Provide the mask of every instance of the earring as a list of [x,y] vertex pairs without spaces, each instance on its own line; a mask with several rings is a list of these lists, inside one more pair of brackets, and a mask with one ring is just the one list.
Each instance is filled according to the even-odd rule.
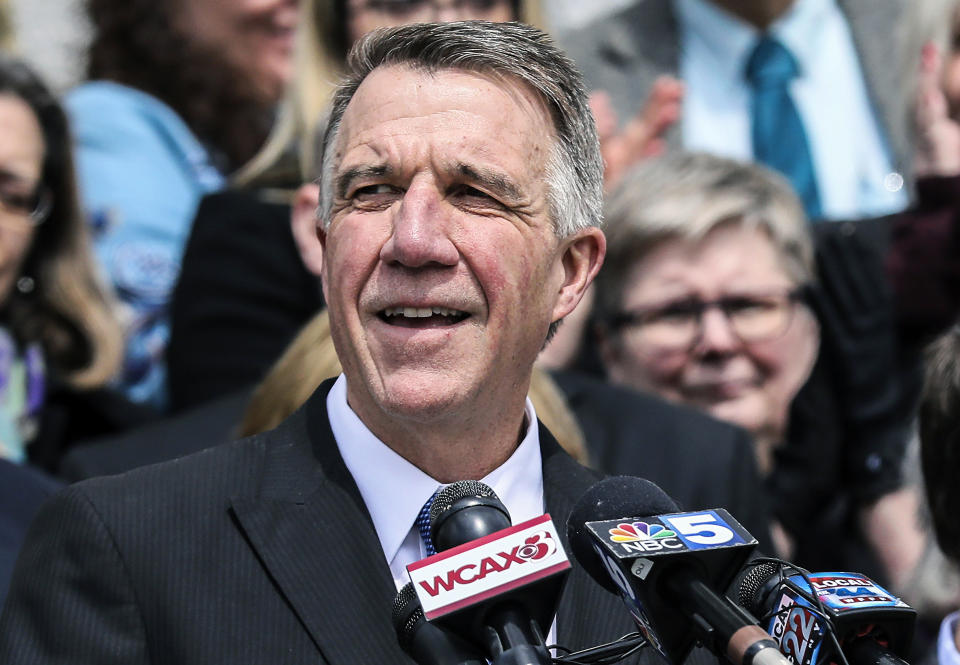
[[22,294],[28,294],[34,291],[35,287],[35,282],[33,278],[28,276],[21,276],[16,283],[16,289]]

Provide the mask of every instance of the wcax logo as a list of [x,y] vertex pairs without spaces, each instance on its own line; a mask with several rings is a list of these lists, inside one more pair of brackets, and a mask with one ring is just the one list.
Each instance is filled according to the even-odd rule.
[[509,551],[499,552],[492,556],[485,556],[477,563],[471,562],[447,571],[445,576],[435,575],[432,581],[422,580],[419,585],[431,596],[436,596],[442,591],[451,591],[456,584],[467,585],[482,580],[492,573],[502,573],[515,564],[520,565],[545,558],[557,550],[556,542],[549,532],[545,531],[539,534],[526,538],[522,545],[515,546]]
[[659,551],[665,549],[684,549],[683,545],[677,538],[675,532],[659,524],[652,524],[641,521],[630,523],[622,523],[613,528],[609,529],[610,540],[621,545],[624,550],[634,552],[646,552]]
[[480,601],[490,596],[569,569],[570,564],[561,546],[556,528],[548,514],[501,531],[411,564],[407,568],[426,617],[430,620]]

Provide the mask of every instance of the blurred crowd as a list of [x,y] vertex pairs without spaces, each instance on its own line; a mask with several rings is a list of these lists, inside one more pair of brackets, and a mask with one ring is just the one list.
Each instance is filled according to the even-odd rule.
[[[624,0],[590,3],[549,0],[53,0],[68,48],[30,38],[40,3],[4,1],[0,31],[0,496],[0,603],[25,529],[38,505],[61,485],[173,458],[273,427],[301,405],[323,379],[340,373],[319,279],[324,263],[316,231],[318,148],[333,90],[354,41],[372,29],[414,22],[473,20],[529,22],[551,33],[586,77],[605,162],[607,260],[590,293],[545,346],[529,392],[541,419],[575,458],[606,473],[649,476],[687,508],[725,507],[748,527],[765,549],[811,569],[861,571],[888,586],[921,612],[915,653],[928,654],[943,616],[960,606],[957,538],[949,527],[952,504],[939,491],[960,468],[953,443],[960,374],[946,370],[960,347],[960,3],[955,0]],[[659,416],[666,410],[685,410],[684,431],[666,431]],[[925,363],[941,370],[924,388]],[[947,480],[924,488],[923,471]]]

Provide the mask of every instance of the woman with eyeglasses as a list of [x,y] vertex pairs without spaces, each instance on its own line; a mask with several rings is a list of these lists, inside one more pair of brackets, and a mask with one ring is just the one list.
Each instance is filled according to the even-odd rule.
[[65,113],[41,81],[24,64],[5,56],[0,57],[0,304],[0,457],[17,462],[29,461],[52,470],[66,442],[112,428],[105,424],[114,417],[123,421],[125,409],[112,410],[110,394],[99,389],[117,372],[122,354],[122,337],[111,300],[100,283],[92,261],[87,231],[77,201],[70,139]]
[[601,324],[601,356],[610,380],[698,407],[716,417],[739,425],[753,433],[760,470],[770,471],[772,448],[785,437],[789,404],[811,372],[821,339],[818,323],[805,298],[805,287],[814,280],[813,248],[805,217],[788,185],[765,170],[704,155],[688,154],[661,159],[636,171],[608,200],[606,216],[609,251],[597,290],[596,318]]
[[837,226],[818,245],[816,266],[811,232],[798,199],[784,179],[765,168],[703,154],[679,153],[652,160],[629,173],[606,201],[608,252],[596,285],[595,313],[602,362],[611,381],[697,408],[748,430],[753,436],[758,467],[767,480],[768,501],[777,519],[774,530],[782,553],[809,567],[858,570],[891,581],[902,561],[883,558],[898,548],[876,542],[884,528],[897,535],[911,523],[907,503],[888,509],[903,487],[902,465],[909,421],[909,396],[898,380],[892,309],[879,260]]

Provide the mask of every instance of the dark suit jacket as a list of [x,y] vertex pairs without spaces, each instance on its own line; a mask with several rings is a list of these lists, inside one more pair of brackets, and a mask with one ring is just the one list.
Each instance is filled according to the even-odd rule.
[[69,483],[98,476],[119,474],[139,467],[175,459],[234,440],[252,389],[247,388],[205,403],[200,406],[122,433],[89,441],[70,449],[59,465],[57,475]]
[[[168,463],[143,468],[121,476],[96,479],[68,487],[41,511],[23,550],[0,622],[0,662],[84,665],[156,663],[198,664],[286,663],[377,664],[410,662],[399,649],[389,617],[395,588],[367,510],[337,450],[324,406],[331,382],[324,383],[307,404],[275,430]],[[628,615],[618,599],[604,591],[576,565],[565,588],[558,616],[559,642],[576,649],[612,639],[632,630]],[[545,501],[557,524],[563,524],[575,500],[597,477],[571,460],[541,428]]]
[[17,555],[30,523],[43,502],[57,491],[62,486],[39,471],[28,466],[19,466],[8,461],[0,459],[0,608],[2,606]]

